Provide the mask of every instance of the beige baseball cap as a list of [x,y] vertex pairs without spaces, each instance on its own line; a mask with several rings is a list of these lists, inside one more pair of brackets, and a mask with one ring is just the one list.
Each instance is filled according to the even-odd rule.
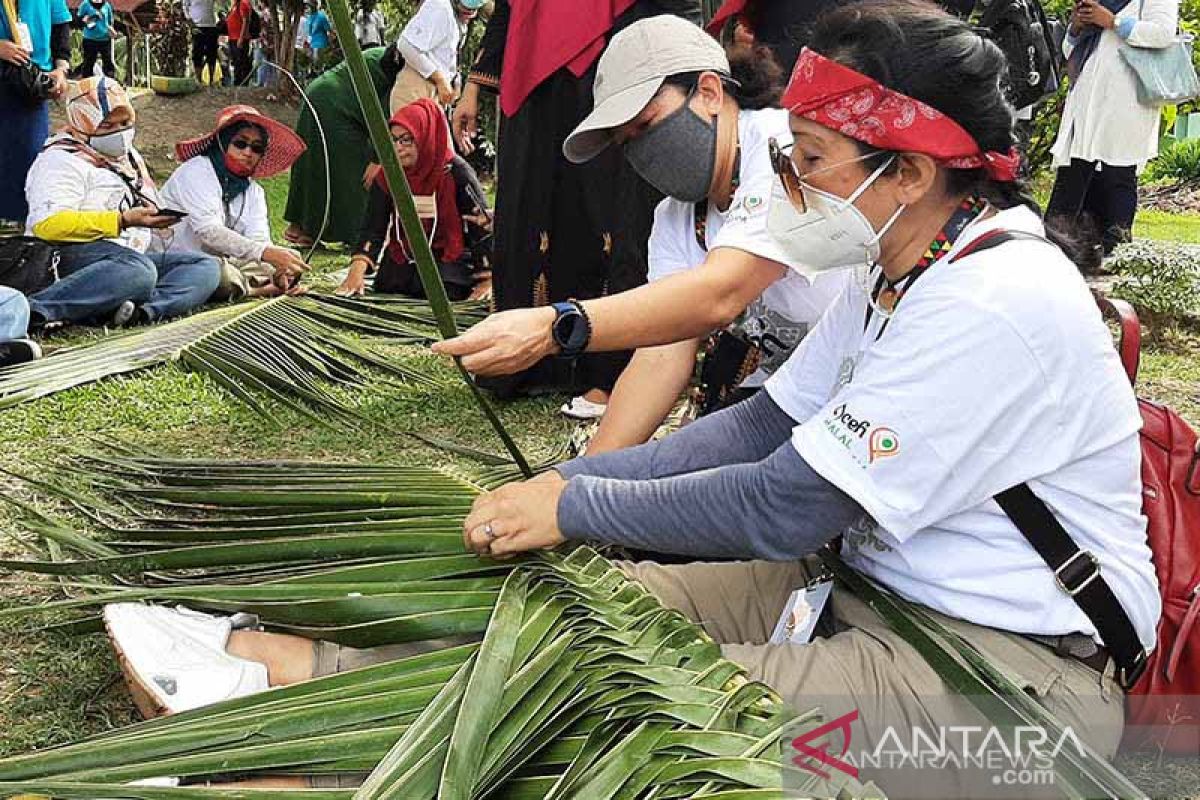
[[700,27],[678,16],[661,15],[637,21],[614,36],[599,61],[594,84],[594,109],[564,141],[563,154],[572,163],[583,163],[595,157],[611,144],[613,129],[630,121],[644,109],[667,78],[681,73],[709,71],[730,75],[730,66],[723,47]]

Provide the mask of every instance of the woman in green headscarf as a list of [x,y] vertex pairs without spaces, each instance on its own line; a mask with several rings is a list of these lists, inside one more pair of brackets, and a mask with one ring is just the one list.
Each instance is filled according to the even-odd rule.
[[188,214],[160,243],[160,248],[202,252],[223,258],[222,282],[215,295],[217,299],[276,295],[290,288],[306,267],[299,253],[291,249],[272,245],[265,193],[255,180],[287,170],[305,150],[305,144],[290,128],[243,104],[222,109],[213,132],[176,144],[176,154],[181,164],[161,190],[163,206]]
[[[366,212],[368,194],[364,187],[364,174],[374,155],[364,119],[354,91],[347,65],[343,63],[311,82],[306,92],[317,116],[303,103],[296,130],[309,148],[293,167],[285,218],[290,223],[283,237],[293,244],[307,247],[317,235],[324,241],[356,244],[360,224]],[[391,89],[402,63],[394,45],[386,48],[372,48],[363,53],[373,85],[383,108],[388,108]]]

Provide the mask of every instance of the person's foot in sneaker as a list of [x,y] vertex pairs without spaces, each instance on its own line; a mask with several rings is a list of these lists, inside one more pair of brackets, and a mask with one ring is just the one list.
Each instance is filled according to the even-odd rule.
[[18,365],[42,358],[42,350],[37,343],[29,339],[18,339],[0,342],[0,368]]
[[113,313],[110,322],[111,327],[124,327],[129,324],[135,317],[137,310],[136,304],[132,300],[128,300],[121,303]]

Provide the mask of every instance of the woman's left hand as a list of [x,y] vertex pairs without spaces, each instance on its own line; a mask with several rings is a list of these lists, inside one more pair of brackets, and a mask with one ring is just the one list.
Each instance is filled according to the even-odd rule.
[[1074,14],[1080,23],[1093,25],[1102,29],[1112,29],[1115,25],[1115,14],[1094,0],[1081,0]]
[[468,550],[482,556],[502,557],[536,549],[548,549],[564,542],[565,538],[558,527],[557,514],[558,503],[567,483],[557,472],[551,472],[529,481],[507,485],[478,497],[464,523],[464,542]]

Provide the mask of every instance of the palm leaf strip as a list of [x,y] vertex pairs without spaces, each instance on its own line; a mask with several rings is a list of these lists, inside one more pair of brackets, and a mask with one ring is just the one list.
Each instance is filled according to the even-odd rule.
[[[385,116],[354,33],[349,7],[346,0],[330,0],[329,9],[339,39],[343,44],[344,56],[371,141],[387,182],[424,291],[443,338],[451,338],[457,335],[457,326],[429,241],[419,218],[412,193],[394,148]],[[533,472],[514,441],[470,375],[456,357],[455,363],[461,377],[470,389],[479,408],[493,428],[516,465],[527,479],[533,477]]]

